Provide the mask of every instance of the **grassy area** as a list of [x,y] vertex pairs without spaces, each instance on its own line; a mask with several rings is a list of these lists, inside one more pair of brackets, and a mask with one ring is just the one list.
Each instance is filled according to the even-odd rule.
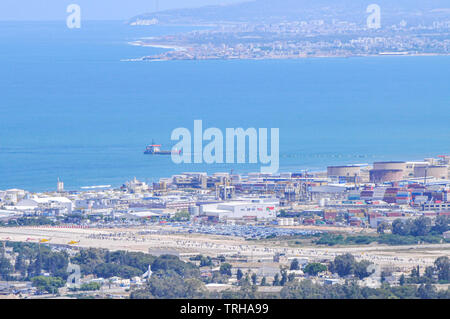
[[397,246],[398,245],[412,245],[420,243],[435,244],[450,242],[449,240],[445,240],[442,236],[435,235],[417,236],[403,236],[394,234],[368,235],[360,235],[354,236],[338,234],[331,234],[327,233],[322,235],[318,239],[311,241],[316,245],[324,245],[328,246],[343,245],[368,245],[374,243]]
[[438,235],[416,236],[404,236],[392,234],[378,234],[356,235],[351,235],[343,233],[324,233],[322,234],[288,237],[266,238],[267,239],[257,240],[262,243],[266,243],[282,245],[284,244],[291,247],[302,246],[358,246],[374,244],[379,244],[395,246],[408,245],[414,245],[419,243],[433,244],[450,243],[450,240],[446,239]]

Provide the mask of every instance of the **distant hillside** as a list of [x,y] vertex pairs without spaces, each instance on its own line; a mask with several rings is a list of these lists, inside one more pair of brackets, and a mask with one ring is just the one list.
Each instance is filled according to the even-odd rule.
[[385,23],[397,23],[402,20],[407,20],[409,24],[417,24],[450,17],[450,0],[257,0],[254,1],[222,6],[209,6],[197,8],[171,10],[154,13],[143,14],[129,20],[131,21],[156,19],[160,24],[205,24],[223,22],[267,22],[296,21],[316,19],[330,20],[335,19],[344,20],[364,24],[367,17],[366,10],[367,6],[373,3],[380,5],[382,12],[382,18]]

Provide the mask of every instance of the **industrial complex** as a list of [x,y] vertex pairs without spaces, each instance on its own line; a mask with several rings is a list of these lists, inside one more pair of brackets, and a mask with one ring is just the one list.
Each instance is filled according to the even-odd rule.
[[[449,255],[450,235],[448,231],[430,241],[423,236],[412,242],[386,245],[380,244],[343,244],[333,247],[321,246],[321,240],[329,240],[335,236],[378,238],[377,234],[395,233],[399,223],[407,224],[416,220],[425,220],[430,230],[450,216],[450,186],[449,173],[450,155],[414,162],[391,161],[328,167],[326,171],[270,174],[254,173],[243,174],[225,173],[208,174],[191,172],[164,178],[150,185],[135,178],[119,187],[103,186],[80,190],[65,190],[63,182],[58,180],[56,192],[34,193],[18,189],[0,190],[0,240],[4,242],[35,242],[72,253],[83,249],[94,248],[142,252],[154,255],[168,254],[175,255],[188,262],[199,254],[226,261],[236,270],[251,271],[272,281],[280,269],[295,260],[304,266],[316,262],[328,262],[340,254],[351,253],[358,259],[369,261],[384,269],[389,269],[391,284],[397,283],[401,275],[408,274],[415,266],[430,267],[437,258]],[[124,283],[119,277],[115,288],[121,295],[134,284],[129,280]],[[325,275],[316,280],[334,282],[340,278]],[[207,268],[204,275],[213,274],[212,268]],[[301,271],[291,276],[303,276]],[[366,281],[364,285],[377,285]]]

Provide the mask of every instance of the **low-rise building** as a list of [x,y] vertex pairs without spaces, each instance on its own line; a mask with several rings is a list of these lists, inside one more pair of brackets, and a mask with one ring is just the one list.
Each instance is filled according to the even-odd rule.
[[269,202],[267,201],[245,202],[238,201],[201,205],[200,208],[200,216],[204,216],[219,219],[217,220],[230,219],[245,219],[262,220],[275,219],[279,206],[279,202],[274,200]]

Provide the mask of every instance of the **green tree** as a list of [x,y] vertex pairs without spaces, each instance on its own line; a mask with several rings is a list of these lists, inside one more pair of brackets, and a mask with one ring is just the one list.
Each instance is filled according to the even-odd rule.
[[359,262],[356,262],[354,268],[354,272],[355,276],[359,278],[361,280],[372,275],[373,272],[369,272],[368,269],[369,266],[373,264],[372,262],[365,260],[363,260]]
[[242,279],[243,275],[243,273],[241,269],[238,269],[236,275],[237,280],[240,281]]
[[425,268],[424,277],[425,281],[429,283],[433,283],[435,280],[434,278],[435,270],[433,266],[429,266]]
[[274,279],[272,285],[275,286],[280,286],[280,275],[277,273],[274,277]]
[[385,222],[383,222],[379,224],[377,228],[377,233],[380,234],[384,234],[387,230],[391,230],[392,228],[390,224]]
[[111,261],[111,254],[109,250],[107,252],[106,250],[105,256],[104,258],[106,263],[110,263]]
[[325,290],[323,286],[316,284],[309,280],[303,280],[299,282],[294,282],[290,283],[284,287],[281,291],[280,295],[282,299],[320,299],[329,297],[325,294]]
[[414,220],[411,229],[410,234],[414,236],[427,236],[431,228],[431,219],[427,217],[423,216],[420,217]]
[[424,299],[435,299],[437,296],[437,291],[435,287],[433,285],[429,284],[422,284],[418,289],[417,294],[419,298]]
[[253,273],[251,276],[251,280],[253,285],[256,285],[257,283],[257,277],[256,273]]
[[171,270],[176,272],[178,274],[183,277],[194,277],[198,275],[199,271],[197,267],[191,263],[186,263],[180,260],[177,256],[171,255],[162,255],[155,259],[151,266],[151,271],[156,272],[161,271],[166,272]]
[[212,258],[209,256],[202,256],[200,260],[200,267],[204,267],[211,266],[213,265]]
[[399,280],[399,282],[400,286],[404,286],[406,282],[406,279],[404,274],[402,274]]
[[434,264],[437,272],[438,278],[439,280],[447,282],[450,281],[450,261],[449,257],[445,256],[437,258]]
[[381,273],[380,278],[380,282],[382,283],[386,282],[386,278],[392,275],[389,271],[387,271],[383,270]]
[[288,276],[288,282],[291,282],[295,280],[295,274],[294,273],[290,273]]
[[42,250],[41,256],[42,268],[50,273],[54,277],[60,277],[64,279],[68,278],[66,270],[69,262],[68,255],[64,252],[54,252],[47,250]]
[[253,299],[257,298],[257,286],[253,285],[251,285],[249,281],[243,280],[240,285],[240,290],[238,291],[234,291],[228,290],[223,292],[222,294],[222,298],[225,299]]
[[290,270],[299,270],[300,268],[300,267],[298,259],[295,258],[291,263],[290,266]]
[[232,276],[232,268],[231,264],[227,263],[222,263],[224,264],[221,264],[219,272],[223,275]]
[[409,220],[396,219],[392,224],[392,233],[397,235],[406,236],[410,234],[411,232],[412,226],[412,222]]
[[39,251],[35,260],[33,264],[32,265],[32,273],[34,276],[38,276],[41,274],[42,270],[42,258],[40,248]]
[[347,253],[347,254],[336,256],[333,262],[330,263],[330,271],[334,273],[338,273],[339,277],[344,277],[352,274],[354,270],[355,263],[355,259],[353,255],[349,253]]
[[267,284],[267,280],[265,276],[264,276],[261,281],[260,285],[262,286],[266,286]]
[[224,263],[226,260],[225,256],[221,255],[219,256],[217,256],[217,258],[220,263]]
[[320,263],[308,263],[304,269],[304,273],[305,273],[311,276],[316,276],[321,272],[323,272],[327,270],[327,266],[324,265]]
[[160,271],[152,275],[144,289],[133,291],[130,295],[130,299],[177,299],[179,298],[188,299],[205,297],[204,293],[205,293],[204,285],[197,278],[188,278],[184,279],[179,274],[172,270],[166,272]]
[[[215,283],[224,284],[228,283],[229,279],[230,276],[222,274],[218,271],[214,271],[212,275],[212,277],[209,283]],[[207,279],[205,282],[208,281]]]
[[283,286],[288,282],[288,277],[287,272],[284,268],[282,271],[281,269],[281,276],[280,285]]
[[410,277],[410,281],[413,283],[418,283],[420,280],[420,267],[418,266],[412,269]]
[[110,260],[110,255],[107,254],[107,250],[98,249],[92,248],[84,249],[80,250],[78,254],[70,259],[72,263],[80,265],[81,271],[83,275],[93,274],[96,267],[101,264],[106,263],[105,256],[109,256],[109,264]]
[[85,283],[80,286],[79,290],[82,291],[95,291],[100,290],[101,286],[101,284],[96,282],[92,282],[88,283]]
[[440,215],[435,220],[435,226],[431,229],[435,232],[439,234],[441,234],[449,230],[450,228],[449,226],[450,222],[450,216]]
[[25,258],[23,253],[19,253],[15,261],[15,263],[14,268],[16,272],[20,272],[23,278],[24,277],[26,276],[26,272],[27,266],[26,268]]
[[60,288],[64,286],[65,285],[65,281],[61,278],[57,277],[52,277],[38,276],[32,278],[32,285],[38,289],[40,291],[46,291],[46,292],[55,294],[58,292],[58,288]]
[[190,277],[192,278],[188,278],[184,279],[185,293],[186,298],[205,298],[207,293],[206,288],[204,284],[200,279]]
[[184,210],[183,211],[177,212],[172,219],[174,221],[189,221],[190,219],[190,215],[188,211]]
[[245,276],[244,278],[244,276],[240,279],[238,283],[240,287],[241,286],[249,286],[250,284],[250,278],[248,272]]
[[0,256],[0,278],[4,279],[2,280],[7,280],[12,272],[13,271],[13,267],[9,260],[5,257],[4,256]]
[[98,277],[109,278],[117,276],[123,278],[130,279],[134,277],[142,275],[142,271],[136,268],[130,266],[111,263],[107,264],[101,264],[96,266],[93,273]]

